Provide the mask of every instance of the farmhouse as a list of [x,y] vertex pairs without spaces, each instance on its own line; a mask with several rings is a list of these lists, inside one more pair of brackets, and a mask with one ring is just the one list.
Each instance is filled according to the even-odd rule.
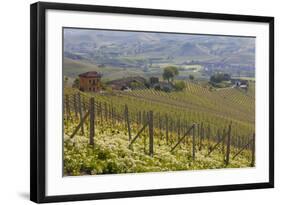
[[108,85],[114,90],[124,90],[140,88],[145,88],[146,81],[145,78],[138,76],[134,77],[130,77],[114,80],[108,82],[107,85]]
[[100,84],[101,78],[101,74],[95,71],[91,71],[89,72],[83,73],[79,75],[79,89],[82,91],[95,92],[99,92],[101,89],[101,82]]

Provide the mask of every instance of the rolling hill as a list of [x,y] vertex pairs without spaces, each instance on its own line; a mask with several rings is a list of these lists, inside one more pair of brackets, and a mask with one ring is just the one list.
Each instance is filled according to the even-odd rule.
[[218,63],[223,61],[229,65],[240,63],[239,64],[253,68],[255,64],[255,39],[251,38],[218,36],[183,34],[160,33],[144,32],[98,30],[66,29],[64,31],[64,56],[74,60],[86,60],[92,63],[115,67],[138,68],[149,67],[150,63],[155,64],[162,63],[168,60],[168,62],[181,65],[187,61],[195,60],[202,62],[213,62]]

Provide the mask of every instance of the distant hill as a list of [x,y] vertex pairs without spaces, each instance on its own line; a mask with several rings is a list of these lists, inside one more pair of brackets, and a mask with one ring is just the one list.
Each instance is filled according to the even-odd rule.
[[125,77],[138,76],[144,76],[144,73],[141,71],[136,70],[138,69],[133,69],[127,70],[129,69],[123,69],[112,67],[100,67],[95,64],[90,63],[85,61],[78,60],[74,60],[69,58],[64,58],[64,63],[63,72],[64,76],[67,76],[71,78],[77,78],[79,74],[90,71],[96,71],[102,73],[102,76],[104,80],[112,80],[121,78]]
[[247,72],[247,75],[254,76],[253,72],[255,67],[255,39],[246,37],[235,37],[204,35],[180,34],[140,32],[114,31],[108,30],[64,29],[64,58],[78,62],[82,62],[83,66],[78,66],[74,68],[66,61],[66,66],[71,75],[81,71],[73,71],[76,69],[88,70],[93,65],[103,65],[108,69],[123,74],[124,69],[126,74],[141,73],[146,75],[153,68],[155,72],[158,68],[158,76],[162,71],[162,66],[170,64],[178,66],[183,66],[192,62],[203,65],[214,64],[211,68],[215,70],[217,69],[228,69],[228,72],[235,69],[235,75]]
[[176,54],[180,56],[203,56],[210,55],[207,52],[202,49],[196,44],[191,43],[187,42],[188,43],[185,43],[181,46]]

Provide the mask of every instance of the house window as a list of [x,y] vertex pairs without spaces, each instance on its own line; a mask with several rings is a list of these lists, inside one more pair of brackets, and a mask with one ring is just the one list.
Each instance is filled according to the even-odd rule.
[[91,80],[89,80],[89,83],[91,83]]
[[89,87],[89,91],[91,91],[91,87]]

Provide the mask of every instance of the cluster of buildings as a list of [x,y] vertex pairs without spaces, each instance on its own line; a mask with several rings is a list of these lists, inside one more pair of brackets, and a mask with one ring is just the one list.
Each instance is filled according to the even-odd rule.
[[[173,90],[173,85],[170,83],[162,81],[160,81],[158,77],[150,77],[148,82],[145,78],[138,76],[134,76],[136,77],[129,77],[113,80],[106,83],[106,86],[110,87],[112,90],[116,90],[129,91],[133,89],[137,89],[152,88],[159,90],[169,91]],[[95,71],[91,71],[89,72],[83,73],[79,75],[79,88],[81,91],[88,92],[99,92],[102,90],[101,81],[102,75],[99,73]]]
[[[133,89],[153,88],[157,90],[160,90],[168,92],[174,90],[174,88],[173,84],[164,81],[160,81],[158,77],[150,77],[148,82],[145,78],[138,76],[134,76],[136,77],[129,77],[113,80],[106,83],[106,86],[110,87],[112,90],[116,90],[129,91]],[[91,71],[89,72],[83,73],[79,75],[79,88],[81,91],[88,92],[99,92],[102,90],[101,81],[102,75],[99,73],[95,71]],[[231,83],[234,87],[238,88],[247,89],[249,85],[248,81],[247,80],[237,79],[231,79]]]

